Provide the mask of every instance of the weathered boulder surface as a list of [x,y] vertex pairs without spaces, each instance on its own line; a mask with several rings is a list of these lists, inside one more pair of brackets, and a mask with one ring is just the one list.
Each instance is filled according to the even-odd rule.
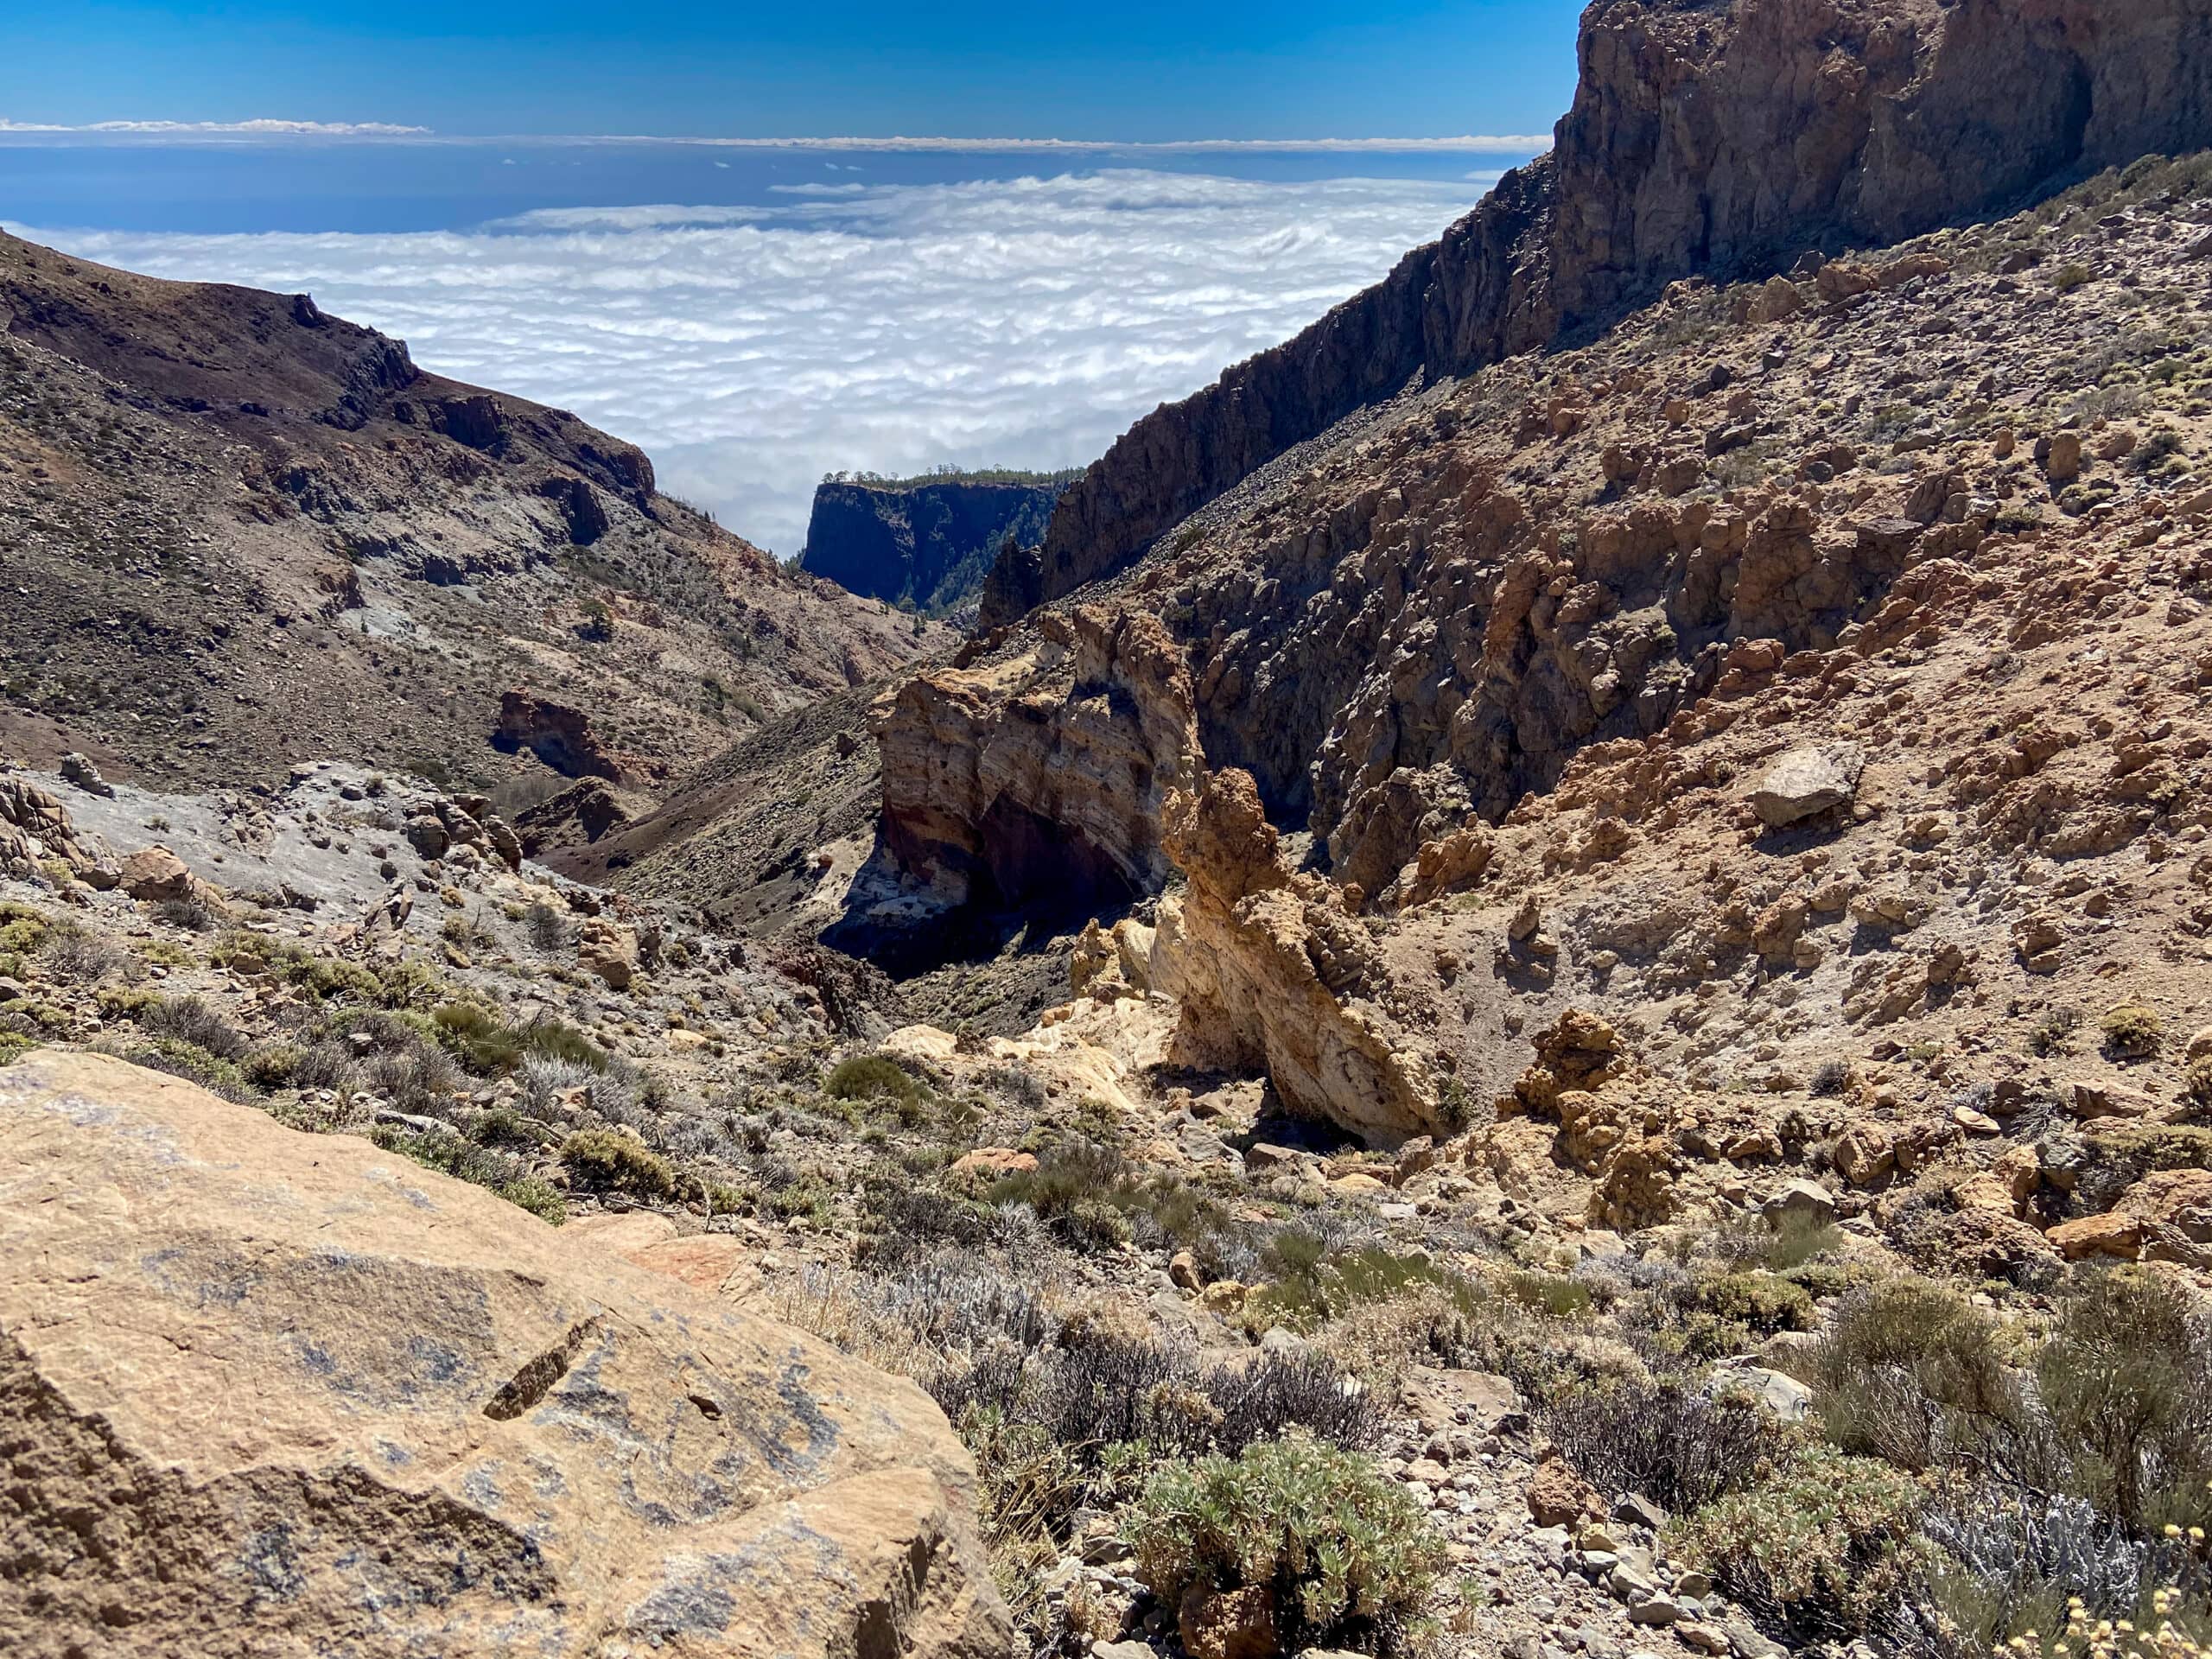
[[1862,753],[1850,745],[1802,746],[1781,756],[1761,779],[1752,795],[1753,806],[1761,821],[1770,827],[1784,827],[1851,801],[1866,762]]
[[49,792],[19,773],[0,772],[0,875],[27,879],[37,874],[44,861],[58,859],[89,885],[104,889],[115,887],[121,876],[111,855],[98,837],[79,833],[67,808]]
[[0,1429],[9,1476],[0,1492],[1,1651],[33,1659],[73,1655],[582,1656],[711,1655],[976,1659],[1008,1651],[1010,1635],[971,1529],[972,1462],[921,1391],[594,1246],[573,1243],[502,1199],[348,1137],[302,1135],[183,1083],[99,1056],[46,1052],[0,1071]]

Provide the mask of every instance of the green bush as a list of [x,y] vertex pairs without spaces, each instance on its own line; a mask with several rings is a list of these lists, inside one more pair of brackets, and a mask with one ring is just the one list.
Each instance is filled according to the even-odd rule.
[[1225,1590],[1265,1586],[1272,1590],[1284,1649],[1400,1637],[1424,1604],[1448,1556],[1443,1541],[1409,1495],[1366,1458],[1295,1432],[1280,1440],[1251,1444],[1234,1460],[1213,1456],[1160,1469],[1127,1514],[1127,1534],[1136,1554],[1138,1576],[1166,1606],[1175,1607],[1192,1586]]
[[1669,1532],[1669,1549],[1675,1557],[1706,1570],[1723,1592],[1753,1612],[1770,1630],[1864,1632],[1906,1597],[1916,1593],[1931,1551],[1916,1530],[1924,1493],[1916,1478],[1886,1463],[1813,1444],[1793,1452],[1766,1482],[1718,1499]]
[[163,1034],[152,1039],[150,1043],[135,1043],[124,1049],[123,1057],[134,1064],[184,1079],[224,1098],[241,1103],[255,1103],[258,1096],[237,1064],[185,1039]]
[[916,1102],[920,1092],[918,1082],[890,1058],[877,1053],[849,1057],[834,1066],[824,1084],[824,1092],[835,1098],[848,1100],[886,1099],[896,1102]]
[[1802,1332],[1812,1330],[1817,1318],[1811,1294],[1803,1287],[1768,1273],[1742,1273],[1726,1275],[1701,1285],[1698,1292],[1700,1306],[1720,1319],[1745,1325],[1755,1336],[1764,1337],[1785,1331]]
[[1760,1256],[1769,1270],[1779,1272],[1800,1267],[1840,1247],[1844,1237],[1837,1227],[1804,1213],[1788,1213],[1780,1217],[1778,1224],[1767,1230],[1767,1240]]
[[787,1182],[765,1189],[759,1199],[760,1207],[770,1215],[779,1219],[800,1221],[818,1229],[827,1226],[832,1218],[831,1193],[827,1179],[818,1173],[809,1171]]
[[2189,1097],[2199,1106],[2212,1107],[2212,1055],[2205,1055],[2190,1063],[2185,1074],[2184,1085]]
[[620,1193],[643,1198],[667,1198],[676,1191],[675,1173],[668,1162],[637,1141],[610,1129],[583,1129],[570,1135],[563,1143],[558,1157],[576,1187],[588,1192]]
[[1503,1286],[1509,1298],[1554,1319],[1573,1319],[1588,1313],[1592,1306],[1592,1294],[1588,1285],[1567,1275],[1530,1269],[1513,1271],[1505,1276]]
[[2107,1052],[2117,1059],[2147,1058],[2157,1054],[2163,1039],[2163,1021],[2154,1010],[2142,1005],[2124,1003],[2111,1008],[2101,1021]]
[[1364,1306],[1395,1300],[1427,1286],[1441,1291],[1470,1316],[1483,1300],[1472,1281],[1437,1266],[1424,1256],[1397,1255],[1376,1245],[1342,1252],[1325,1252],[1320,1241],[1300,1230],[1287,1229],[1274,1236],[1263,1255],[1263,1264],[1275,1275],[1248,1298],[1243,1315],[1246,1326],[1257,1332],[1274,1325],[1309,1332]]
[[502,1198],[556,1227],[563,1224],[566,1219],[565,1200],[558,1190],[540,1178],[530,1176],[506,1182],[498,1189]]
[[2204,1517],[2207,1472],[2212,1472],[2212,1332],[2187,1288],[2156,1273],[2133,1267],[2087,1273],[2064,1300],[2050,1338],[2036,1357],[2038,1391],[2062,1445],[2074,1452],[2073,1482],[2079,1494],[2135,1529],[2165,1521],[2193,1522]]
[[9,1065],[39,1046],[35,1039],[18,1033],[0,1028],[0,1065]]
[[430,1016],[439,1042],[468,1071],[480,1077],[506,1076],[519,1067],[525,1049],[522,1033],[477,1003],[452,1001],[435,1007]]
[[1834,1310],[1828,1330],[1814,1352],[1812,1369],[1823,1425],[1830,1439],[1847,1452],[1879,1457],[1908,1470],[1926,1471],[1980,1453],[2020,1420],[2021,1402],[2006,1369],[1995,1322],[1955,1292],[1926,1281],[1906,1277],[1881,1281],[1846,1297]]
[[372,1002],[380,999],[384,985],[375,974],[359,964],[333,958],[302,955],[285,964],[286,978],[319,1000],[349,999]]
[[278,1042],[254,1051],[241,1063],[241,1069],[249,1082],[266,1093],[291,1085],[296,1077],[304,1061],[304,1052],[296,1045]]

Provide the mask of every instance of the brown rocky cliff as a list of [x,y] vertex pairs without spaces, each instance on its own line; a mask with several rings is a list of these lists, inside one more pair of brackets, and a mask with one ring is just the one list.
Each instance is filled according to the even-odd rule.
[[995,668],[939,671],[908,682],[878,707],[872,721],[884,759],[883,853],[899,872],[934,883],[948,901],[989,906],[1053,893],[1072,905],[1122,902],[1158,887],[1168,869],[1160,842],[1160,813],[1167,792],[1186,779],[1197,747],[1191,683],[1181,653],[1156,617],[1083,611],[1043,620],[1037,652]]
[[1549,156],[1509,175],[1475,213],[1293,340],[1230,370],[1213,387],[1141,420],[1060,502],[1040,556],[993,571],[982,620],[995,626],[1108,573],[1263,463],[1416,378],[1460,374],[1614,316],[1670,279],[1698,271],[1733,277],[1783,269],[1808,249],[1892,242],[2012,200],[2069,175],[2212,142],[2212,4],[2206,0],[1737,0],[1733,4],[1599,0],[1583,16],[1578,92]]

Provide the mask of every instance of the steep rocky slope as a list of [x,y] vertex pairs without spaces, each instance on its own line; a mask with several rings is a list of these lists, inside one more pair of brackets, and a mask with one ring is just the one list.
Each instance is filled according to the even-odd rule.
[[1116,569],[1236,481],[1351,412],[1420,379],[1458,375],[1609,323],[1674,277],[1745,278],[1784,270],[1805,252],[1894,242],[2105,167],[2212,144],[2212,87],[2205,83],[2212,15],[2202,0],[2145,0],[2116,8],[2070,0],[1599,0],[1582,18],[1578,91],[1550,155],[1508,175],[1475,213],[1293,340],[1232,369],[1214,386],[1139,422],[1062,500],[1040,552],[1011,556],[993,571],[982,609],[986,625],[999,625]]
[[1023,547],[1041,543],[1055,501],[1068,477],[950,474],[940,477],[881,483],[831,479],[817,486],[800,568],[862,595],[909,605],[935,616],[975,604],[987,573],[1009,537]]
[[[2143,160],[2024,213],[1732,287],[1684,282],[1589,345],[1408,391],[1253,478],[1131,569],[968,652],[883,702],[884,866],[906,871],[908,893],[958,897],[984,868],[1004,904],[1038,813],[1077,848],[1134,849],[1179,865],[1190,890],[1163,899],[1147,973],[1175,1002],[1189,1063],[1267,1075],[1285,1102],[1386,1143],[1506,1116],[1480,1142],[1507,1190],[1582,1222],[1643,1223],[1726,1190],[1746,1148],[1834,1147],[1835,1173],[1897,1169],[1832,1137],[1945,1145],[1970,1161],[2008,1154],[2010,1130],[1973,1100],[2081,1116],[2186,1122],[2199,1109],[2183,1051],[2069,1067],[2062,1029],[2134,1007],[2175,1039],[2208,1017],[2203,874],[2209,571],[2198,551],[2212,404],[2202,335],[2212,166]],[[1622,1109],[1634,1133],[1515,1105],[1527,1038],[1578,1007],[1600,1012],[1647,1075],[1713,1104]],[[1160,667],[1140,680],[1059,667],[1053,640],[1154,629]],[[1997,1253],[2052,1254],[2035,1228],[2071,1218],[2078,1197],[2028,1179],[1992,1234]],[[1815,1085],[1858,1045],[1888,1077],[1840,1112]],[[1093,781],[1071,756],[1116,757]]]
[[342,755],[389,766],[423,765],[487,784],[522,769],[504,754],[537,753],[564,771],[588,747],[597,772],[646,788],[722,746],[762,713],[873,678],[914,660],[931,643],[912,620],[781,570],[774,561],[656,491],[646,457],[569,415],[419,372],[402,344],[321,313],[309,298],[147,279],[0,238],[0,588],[10,598],[0,639],[0,735],[42,760],[79,749],[111,772],[175,784],[267,782],[292,761]]

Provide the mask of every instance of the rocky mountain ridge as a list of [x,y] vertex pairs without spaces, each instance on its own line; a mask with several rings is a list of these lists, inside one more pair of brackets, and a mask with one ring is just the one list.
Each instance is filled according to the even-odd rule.
[[[1622,168],[1559,194],[1555,156],[1507,190],[1482,283],[1401,296],[1413,333],[1493,278],[1523,296],[1470,325],[1543,321],[1542,350],[1345,391],[1351,350],[1272,426],[1183,430],[1132,512],[1175,515],[1073,589],[906,676],[852,669],[811,701],[794,683],[834,621],[912,629],[912,619],[799,586],[824,632],[788,632],[791,700],[723,731],[616,724],[606,702],[509,686],[467,741],[573,783],[527,809],[377,762],[302,761],[256,787],[154,791],[85,755],[0,772],[0,1119],[33,1192],[1,1209],[0,1391],[27,1401],[0,1536],[35,1598],[6,1632],[36,1652],[319,1639],[355,1652],[655,1651],[1088,1659],[2205,1659],[2212,1616],[2212,153],[2132,156],[2065,188],[1908,236],[1882,225],[1800,258],[1803,216],[1890,213],[1967,195],[2048,157],[2195,123],[2209,58],[2190,4],[2092,10],[2062,0],[1604,0],[1588,14],[1580,114],[1618,123]],[[683,636],[625,599],[558,630],[505,620],[531,652],[666,694]],[[425,540],[359,563],[379,624],[512,579],[398,586]],[[514,504],[491,486],[376,521],[443,532]],[[598,549],[659,519],[601,489],[578,449],[543,464],[612,503]],[[373,418],[374,467],[478,451]],[[1746,261],[1652,285],[1666,260],[1712,245]],[[702,746],[664,785],[640,734]],[[1579,300],[1524,233],[1584,257]]]
[[[0,581],[13,600],[0,649],[0,728],[20,753],[48,760],[80,750],[111,772],[184,784],[270,782],[293,762],[341,755],[388,766],[451,766],[481,785],[518,775],[491,741],[499,732],[510,753],[588,742],[646,791],[762,714],[887,673],[932,648],[910,619],[802,577],[657,490],[644,454],[566,414],[419,371],[402,344],[321,312],[309,298],[145,278],[0,238]],[[537,711],[523,730],[502,730],[503,702],[516,691]]]
[[1458,375],[1608,324],[1678,276],[1738,280],[1783,270],[1804,254],[1893,243],[2149,153],[2176,154],[2212,144],[2212,92],[2201,81],[2212,18],[2201,0],[2155,0],[2117,9],[2069,0],[1768,0],[1726,6],[1706,0],[1600,0],[1582,18],[1576,96],[1549,155],[1507,175],[1473,213],[1294,340],[1230,370],[1216,385],[1135,424],[1061,501],[1042,548],[995,567],[982,606],[983,624],[996,626],[1115,570],[1242,478],[1354,411],[1419,380]]

